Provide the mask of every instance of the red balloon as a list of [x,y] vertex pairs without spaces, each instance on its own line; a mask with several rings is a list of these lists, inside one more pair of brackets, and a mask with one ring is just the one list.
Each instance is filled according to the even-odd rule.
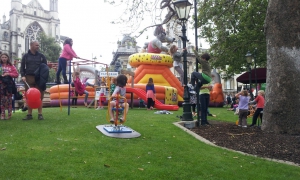
[[39,108],[41,105],[42,103],[43,102],[39,99],[35,101],[27,100],[27,103],[30,108],[35,109]]
[[26,93],[26,97],[28,101],[33,101],[31,102],[37,101],[41,98],[41,94],[39,90],[36,88],[29,88]]

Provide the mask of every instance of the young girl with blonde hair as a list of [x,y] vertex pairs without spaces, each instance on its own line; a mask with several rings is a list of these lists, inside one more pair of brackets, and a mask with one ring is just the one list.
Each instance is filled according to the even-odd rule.
[[252,101],[251,100],[250,104],[255,104],[256,102],[256,109],[253,116],[252,123],[250,126],[251,127],[256,125],[257,119],[259,115],[262,120],[262,113],[261,113],[263,110],[265,102],[265,97],[264,99],[265,94],[263,90],[259,90],[258,93],[257,97]]

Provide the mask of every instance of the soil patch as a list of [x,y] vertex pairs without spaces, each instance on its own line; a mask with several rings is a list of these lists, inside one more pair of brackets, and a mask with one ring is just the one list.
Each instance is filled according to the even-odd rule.
[[219,146],[250,154],[255,155],[266,158],[274,159],[292,162],[300,166],[300,135],[279,134],[275,134],[262,131],[259,127],[249,127],[245,128],[239,127],[232,123],[221,122],[215,121],[208,121],[212,124],[208,126],[202,126],[189,129],[193,132],[213,143]]

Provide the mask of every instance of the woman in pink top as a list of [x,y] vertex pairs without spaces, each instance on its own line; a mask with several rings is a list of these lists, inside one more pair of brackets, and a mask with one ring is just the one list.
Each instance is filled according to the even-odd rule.
[[259,115],[262,120],[262,116],[261,112],[263,111],[265,101],[264,96],[264,92],[263,90],[259,90],[258,93],[257,97],[252,101],[249,103],[252,104],[256,103],[256,110],[253,116],[252,123],[250,126],[251,127],[256,125],[257,119]]
[[73,42],[74,41],[70,38],[67,38],[64,42],[64,46],[61,54],[58,60],[58,69],[56,75],[56,82],[57,84],[61,84],[60,79],[60,74],[62,70],[62,75],[64,80],[64,84],[69,84],[68,79],[67,81],[66,70],[67,62],[68,60],[72,60],[74,58],[79,58],[76,54],[72,48]]
[[[14,81],[13,82],[13,78],[17,78],[18,77],[18,73],[16,68],[13,66],[7,53],[3,53],[2,55],[1,53],[0,60],[1,64],[2,72],[0,79],[0,88],[1,108],[1,118],[2,120],[6,119],[10,119],[12,115],[12,95],[13,93],[17,93]],[[8,111],[8,118],[5,117],[5,112],[6,108]]]

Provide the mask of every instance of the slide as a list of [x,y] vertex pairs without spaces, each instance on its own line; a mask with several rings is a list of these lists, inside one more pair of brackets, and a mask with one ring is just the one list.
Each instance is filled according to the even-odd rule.
[[[179,106],[177,105],[168,105],[164,104],[157,100],[155,102],[155,108],[161,110],[177,111],[179,108]],[[137,88],[126,87],[126,92],[130,93],[134,93],[144,100],[146,102],[147,102],[146,93],[144,90]]]
[[[174,75],[171,71],[169,67],[164,66],[144,65],[139,65],[135,71],[136,76],[134,78],[134,83],[137,84],[141,83],[143,84],[147,84],[149,78],[152,77],[155,85],[160,85],[169,86],[177,89],[178,93],[178,95],[182,98],[179,100],[182,100],[183,94],[183,87],[182,87],[180,82]],[[132,80],[130,79],[128,82],[129,82]]]

